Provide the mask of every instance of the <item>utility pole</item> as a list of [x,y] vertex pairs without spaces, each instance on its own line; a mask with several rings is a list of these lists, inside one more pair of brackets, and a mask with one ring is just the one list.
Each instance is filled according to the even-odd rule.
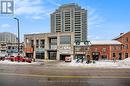
[[18,18],[14,18],[17,22],[17,29],[18,33],[17,31],[18,37],[18,57],[20,54],[20,47],[19,49],[20,45],[20,36],[19,23],[19,19]]

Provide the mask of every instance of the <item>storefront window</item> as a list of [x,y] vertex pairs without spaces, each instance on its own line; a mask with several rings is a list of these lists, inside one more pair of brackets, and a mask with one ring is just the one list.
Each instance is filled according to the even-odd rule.
[[56,58],[57,52],[51,51],[49,52],[48,53],[49,59],[52,60],[56,60]]
[[36,58],[39,59],[44,59],[44,52],[42,53],[37,52],[36,54]]
[[104,60],[107,59],[107,55],[102,55],[102,59]]

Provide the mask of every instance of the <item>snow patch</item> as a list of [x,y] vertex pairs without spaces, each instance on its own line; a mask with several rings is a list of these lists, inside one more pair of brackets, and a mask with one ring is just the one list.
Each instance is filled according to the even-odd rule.
[[7,60],[3,60],[5,61],[0,61],[0,64],[18,64],[22,65],[31,64],[39,64],[41,63],[35,62],[30,63],[26,62],[14,62]]
[[84,67],[82,66],[87,67],[114,67],[118,66],[118,62],[108,61],[104,61],[100,60],[102,61],[97,61],[94,63],[92,62],[88,64],[86,62],[80,63],[82,62],[77,63],[74,59],[73,61],[69,63],[63,62],[65,63],[60,63],[60,65],[73,66],[75,66]]
[[84,61],[82,64],[81,62],[77,63],[76,60],[73,60],[73,61],[69,63],[70,62],[62,62],[57,65],[61,66],[65,66],[76,67],[87,67],[85,68],[89,67],[93,67],[96,68],[94,67],[99,68],[130,68],[130,58],[128,59],[122,60],[118,60],[114,62],[113,60],[105,60],[95,61],[95,63],[93,63],[93,62],[88,64]]
[[127,58],[119,62],[119,65],[123,65],[130,66],[130,57],[128,58]]

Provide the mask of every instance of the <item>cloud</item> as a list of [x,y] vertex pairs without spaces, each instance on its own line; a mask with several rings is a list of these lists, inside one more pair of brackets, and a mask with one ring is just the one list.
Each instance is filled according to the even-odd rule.
[[43,7],[39,6],[41,1],[41,0],[32,1],[30,0],[16,0],[15,3],[15,9],[16,7],[15,12],[16,15],[29,14],[34,14],[41,13],[42,10],[44,10]]
[[11,26],[8,24],[4,24],[0,25],[1,28],[9,28]]
[[95,35],[88,35],[88,40],[98,40],[102,39],[102,37]]
[[40,16],[32,16],[32,19],[39,20],[44,18]]
[[16,0],[15,3],[15,9],[16,7],[14,14],[15,12],[16,17],[17,15],[20,16],[18,15],[22,16],[20,15],[25,16],[30,16],[30,18],[35,19],[40,19],[41,17],[41,20],[43,16],[50,16],[47,14],[51,14],[49,13],[53,11],[47,9],[47,7],[42,5],[43,1],[44,0],[32,0],[34,1],[30,0]]
[[101,16],[97,10],[91,7],[87,7],[88,9],[88,28],[91,29],[95,29],[100,27],[100,25],[101,27],[104,22],[106,20],[102,17],[104,16]]
[[33,14],[38,14],[36,13],[40,11],[37,11],[41,8],[37,7],[32,7],[26,6],[28,7],[23,7],[17,8],[17,10],[15,12],[16,15],[26,14],[30,14],[28,15]]
[[[60,4],[56,2],[56,0],[47,0],[49,2],[54,5],[59,6],[60,6]],[[57,0],[57,1],[61,1],[59,0]]]

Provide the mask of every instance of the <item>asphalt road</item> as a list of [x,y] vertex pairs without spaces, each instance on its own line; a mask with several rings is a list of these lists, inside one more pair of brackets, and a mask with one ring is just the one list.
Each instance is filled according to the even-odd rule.
[[57,63],[48,63],[44,65],[0,65],[0,86],[130,86],[130,69],[125,69],[103,68],[87,68],[71,67],[67,67],[63,66],[59,67],[60,66],[54,65]]

